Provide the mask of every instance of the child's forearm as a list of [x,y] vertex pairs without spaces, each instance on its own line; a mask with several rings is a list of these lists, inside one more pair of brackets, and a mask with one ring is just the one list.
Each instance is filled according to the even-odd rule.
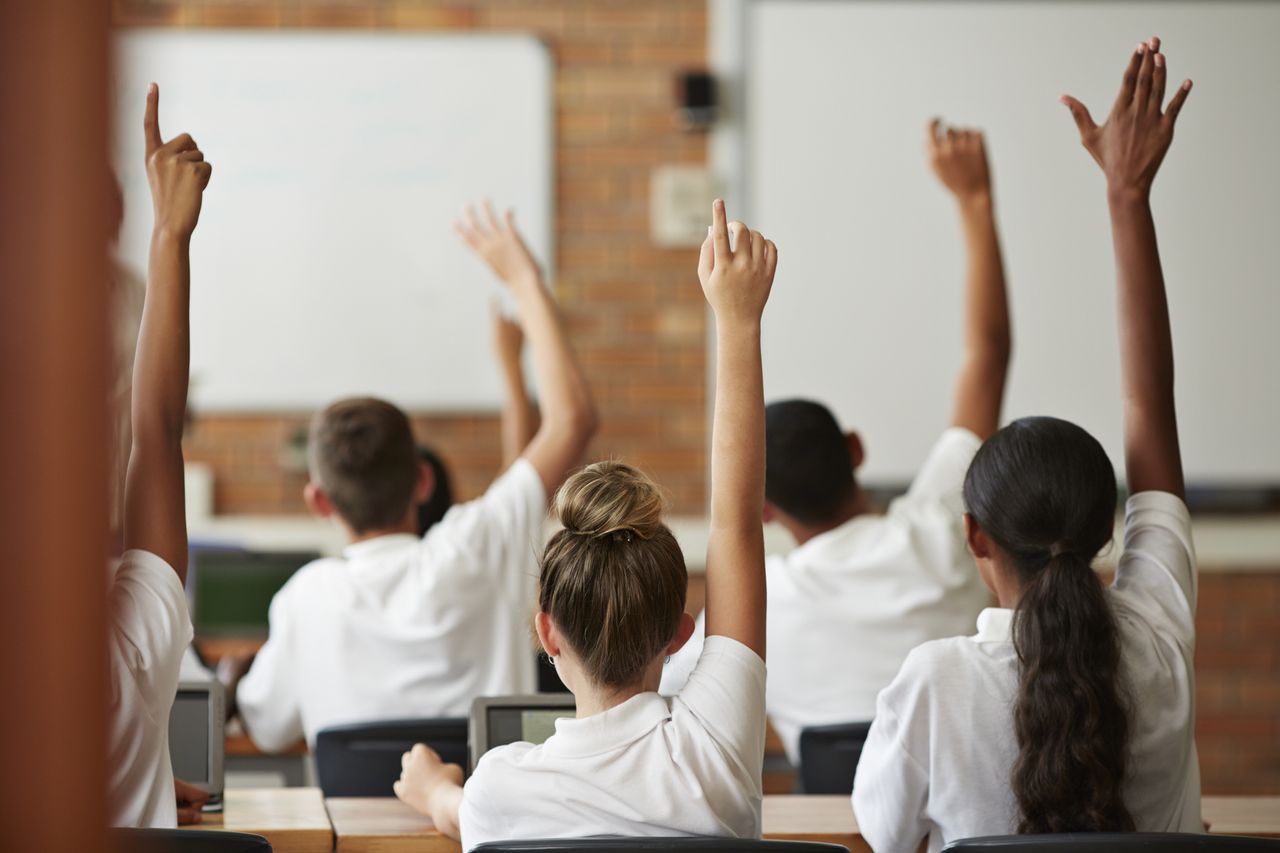
[[144,308],[134,369],[132,408],[132,427],[135,444],[148,443],[180,444],[185,420],[189,382],[189,290],[190,276],[189,249],[190,235],[173,234],[158,228],[152,237]]
[[588,384],[574,355],[555,304],[539,278],[532,274],[510,283],[529,343],[535,376],[539,387],[543,427],[589,432],[595,420],[595,408]]
[[429,806],[429,815],[436,829],[443,834],[455,840],[460,840],[460,829],[459,814],[463,796],[463,788],[453,783],[440,783],[431,794]]
[[503,380],[506,391],[500,425],[504,469],[508,467],[520,456],[531,440],[535,430],[535,418],[532,404],[527,393],[522,366],[519,361],[503,362]]

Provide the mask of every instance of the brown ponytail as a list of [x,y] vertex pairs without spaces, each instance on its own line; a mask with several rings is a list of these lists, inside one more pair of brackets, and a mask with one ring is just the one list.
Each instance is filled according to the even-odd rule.
[[663,503],[655,484],[637,470],[615,461],[592,464],[569,478],[557,494],[554,508],[564,529],[554,535],[544,551],[540,575],[539,603],[542,611],[549,614],[595,684],[614,689],[634,686],[675,636],[685,604],[687,573],[682,551],[661,518]]
[[1131,831],[1135,825],[1121,797],[1127,762],[1129,718],[1121,684],[1119,634],[1102,586],[1090,563],[1111,538],[1116,504],[1115,473],[1101,446],[1083,429],[1055,418],[1028,418],[1013,422],[983,444],[966,475],[964,493],[967,509],[977,526],[1007,554],[1022,584],[1013,626],[1013,640],[1019,663],[1019,682],[1013,710],[1014,730],[1019,750],[1010,782],[1020,810],[1018,833]]

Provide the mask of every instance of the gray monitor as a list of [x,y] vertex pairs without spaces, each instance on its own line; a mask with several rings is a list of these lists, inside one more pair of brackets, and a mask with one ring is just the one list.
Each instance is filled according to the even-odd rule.
[[169,717],[169,745],[174,776],[211,794],[207,809],[220,807],[224,788],[225,711],[223,686],[217,680],[180,682]]
[[516,742],[542,743],[554,733],[556,719],[574,717],[576,710],[575,697],[569,693],[549,693],[519,696],[479,697],[473,701],[469,730],[470,759],[472,768],[476,766],[481,756],[494,747]]

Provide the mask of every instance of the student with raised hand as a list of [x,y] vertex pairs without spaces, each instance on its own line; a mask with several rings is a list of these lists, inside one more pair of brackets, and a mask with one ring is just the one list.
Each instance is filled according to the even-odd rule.
[[141,326],[134,368],[132,399],[132,435],[124,493],[123,537],[125,550],[110,579],[108,657],[110,667],[109,810],[113,826],[176,826],[176,791],[168,745],[168,719],[178,684],[181,661],[193,633],[184,590],[187,559],[182,442],[189,377],[189,246],[212,169],[193,139],[184,133],[166,142],[161,138],[158,115],[158,89],[153,83],[147,93],[144,126],[146,167],[155,213]]
[[[799,732],[807,726],[871,720],[877,693],[891,681],[911,648],[929,640],[965,634],[990,598],[965,548],[960,490],[965,471],[980,443],[998,427],[1011,347],[1010,326],[985,140],[980,132],[947,128],[935,119],[927,125],[925,147],[930,168],[955,202],[966,245],[964,313],[965,343],[954,391],[953,415],[908,490],[880,516],[854,477],[863,459],[863,445],[855,433],[845,435],[829,410],[818,402],[787,399],[766,407],[766,497],[764,519],[782,524],[799,547],[766,560],[770,598],[767,619],[773,653],[767,695],[768,714],[793,763],[798,763]],[[675,693],[697,660],[700,644],[696,639],[675,656],[664,674],[662,692]],[[840,655],[840,666],[832,667],[832,654]]]
[[1079,101],[1067,98],[1085,146],[1105,172],[1117,266],[1126,473],[1132,494],[1126,506],[1124,544],[1113,585],[1104,589],[1091,564],[1113,535],[1117,490],[1113,466],[1097,441],[1080,427],[1051,417],[1023,418],[986,440],[965,477],[967,539],[981,573],[1001,605],[980,614],[976,636],[930,642],[911,652],[894,682],[882,693],[855,780],[853,804],[862,836],[877,851],[914,851],[927,834],[931,852],[956,838],[1014,833],[1201,830],[1199,775],[1194,739],[1194,625],[1196,570],[1180,462],[1173,392],[1173,362],[1168,312],[1149,199],[1151,183],[1172,139],[1175,119],[1191,87],[1187,80],[1162,110],[1167,69],[1156,38],[1134,51],[1110,117],[1097,127]]
[[541,545],[548,500],[582,454],[597,425],[594,404],[554,303],[509,214],[500,223],[487,204],[480,219],[471,211],[459,232],[511,290],[529,343],[542,400],[542,425],[520,455],[479,499],[454,507],[422,537],[418,533],[417,506],[432,493],[430,470],[419,459],[408,417],[391,403],[369,398],[341,399],[318,414],[312,423],[309,448],[310,478],[304,496],[315,514],[334,519],[350,538],[341,558],[321,559],[300,569],[276,595],[269,610],[269,638],[254,660],[230,660],[218,671],[250,737],[264,751],[281,751],[305,736],[310,743],[325,726],[411,716],[466,716],[476,696],[533,692],[537,672],[526,625],[534,600],[537,549]]
[[693,623],[683,611],[688,576],[680,549],[661,517],[662,502],[654,484],[633,468],[617,462],[592,464],[569,479],[556,497],[556,508],[564,529],[552,538],[542,557],[536,627],[540,642],[577,701],[577,718],[558,720],[555,733],[541,745],[514,743],[487,752],[463,789],[461,767],[446,765],[424,744],[405,754],[395,793],[468,848],[501,839],[606,835],[759,837],[761,829],[765,664],[763,535],[759,520],[763,501],[764,431],[760,342],[761,314],[771,287],[777,256],[774,244],[737,222],[727,224],[723,202],[715,202],[713,230],[702,248],[698,274],[717,323],[717,384],[712,443],[711,530],[707,558],[707,639],[703,654],[682,693],[669,699],[656,693],[664,660],[687,640]]

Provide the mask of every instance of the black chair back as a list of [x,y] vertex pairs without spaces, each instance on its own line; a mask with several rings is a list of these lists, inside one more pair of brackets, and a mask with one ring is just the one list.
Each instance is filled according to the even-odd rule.
[[814,842],[761,840],[701,837],[591,837],[570,839],[539,839],[483,843],[473,848],[474,853],[570,853],[586,851],[607,851],[611,853],[656,853],[660,851],[695,851],[699,853],[849,853],[848,848],[841,845]]
[[1104,851],[1149,851],[1155,853],[1203,853],[1214,851],[1280,851],[1280,839],[1189,833],[1134,832],[1130,833],[1076,833],[975,837],[953,841],[944,848],[944,853],[1044,853],[1100,853]]
[[390,720],[328,727],[318,732],[314,752],[319,783],[325,797],[391,796],[393,784],[401,773],[401,756],[416,743],[422,742],[434,749],[446,763],[460,764],[466,770],[468,766],[468,721],[464,718],[424,718],[420,719]]
[[109,830],[109,840],[112,848],[121,853],[271,853],[272,847],[266,838],[258,835],[236,832],[196,829],[117,828]]
[[871,722],[849,723],[807,727],[801,731],[799,743],[801,788],[804,794],[851,794],[857,765],[870,728]]

